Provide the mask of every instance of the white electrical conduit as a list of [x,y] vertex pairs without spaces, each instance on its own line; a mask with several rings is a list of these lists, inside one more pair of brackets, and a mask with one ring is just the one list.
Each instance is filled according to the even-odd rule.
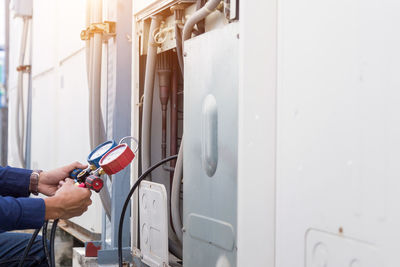
[[153,96],[154,86],[155,70],[157,57],[157,46],[154,40],[153,34],[157,28],[159,28],[162,17],[160,16],[153,16],[152,19],[149,32],[148,48],[147,53],[146,66],[144,88],[144,100],[143,104],[142,127],[142,140],[141,144],[142,166],[142,171],[146,170],[150,167],[151,161],[151,133],[152,111]]
[[[24,150],[25,130],[25,120],[24,97],[24,92],[23,88],[24,80],[24,71],[19,69],[18,74],[17,88],[16,109],[16,118],[15,120],[16,128],[17,150],[19,159],[22,167],[25,168]],[[21,42],[19,60],[19,66],[23,66],[25,61],[25,57],[26,51],[27,41],[29,25],[29,18],[24,16],[23,21],[23,30],[21,38]]]
[[221,1],[222,0],[210,0],[200,9],[193,14],[186,22],[184,26],[183,33],[183,43],[185,42],[184,41],[191,38],[191,36],[193,29],[194,25],[196,24],[206,17],[216,9]]
[[180,196],[181,180],[183,172],[183,148],[184,140],[182,135],[182,139],[175,168],[171,190],[171,212],[173,227],[175,231],[176,235],[181,243],[183,238],[182,225],[182,219],[180,215],[180,200],[179,202]]
[[[88,77],[89,97],[89,120],[90,146],[93,150],[96,146],[105,141],[105,130],[101,110],[101,73],[102,51],[102,33],[95,33],[86,44],[86,53]],[[89,27],[91,23],[102,23],[102,0],[87,0],[87,9],[86,26]],[[104,186],[102,190],[99,193],[102,204],[108,218],[111,219],[111,200],[107,185]]]
[[[182,220],[180,216],[179,196],[180,192],[180,186],[183,173],[183,151],[184,139],[182,135],[182,139],[175,168],[171,192],[171,212],[173,227],[175,230],[178,238],[181,243],[183,238],[182,225]],[[184,48],[184,41],[185,41],[191,38],[193,28],[196,24],[207,16],[215,10],[221,1],[222,0],[210,0],[200,9],[193,14],[186,22],[183,29],[182,46]]]

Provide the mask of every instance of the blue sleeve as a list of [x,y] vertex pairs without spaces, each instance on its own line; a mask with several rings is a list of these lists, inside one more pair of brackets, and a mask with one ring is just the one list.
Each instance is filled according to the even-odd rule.
[[29,196],[29,191],[30,177],[32,170],[8,167],[0,167],[0,196],[24,197]]
[[43,199],[39,198],[24,198],[2,197],[0,195],[0,232],[5,231],[25,229],[38,229],[43,225],[45,216],[45,204]]

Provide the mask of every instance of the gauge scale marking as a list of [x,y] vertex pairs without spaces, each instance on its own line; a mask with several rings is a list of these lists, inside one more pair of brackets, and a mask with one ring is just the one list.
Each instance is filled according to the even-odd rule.
[[99,148],[91,155],[90,159],[94,159],[99,157],[103,155],[109,150],[112,148],[113,144],[114,143],[108,143],[103,146]]
[[116,142],[112,140],[111,140],[103,143],[96,147],[89,155],[87,159],[87,160],[90,165],[94,165],[97,169],[98,168],[100,167],[99,162],[102,157],[109,151],[113,148],[117,146]]

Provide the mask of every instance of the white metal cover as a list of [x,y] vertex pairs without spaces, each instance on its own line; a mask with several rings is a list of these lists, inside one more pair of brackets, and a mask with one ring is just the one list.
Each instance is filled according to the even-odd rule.
[[183,236],[183,261],[185,266],[192,267],[215,266],[221,262],[227,262],[228,266],[236,266],[237,237],[237,166],[238,116],[237,112],[238,98],[238,75],[239,23],[232,23],[221,28],[212,30],[185,42],[185,72],[184,86],[185,90],[184,99],[185,103],[184,112],[184,132],[185,138],[183,167],[184,173],[183,193],[184,197],[183,208],[183,223],[185,230]]
[[142,261],[151,267],[162,267],[164,263],[168,265],[168,223],[167,200],[167,193],[164,185],[158,183],[143,181],[139,187],[139,205],[140,227],[140,244],[141,252],[143,257]]

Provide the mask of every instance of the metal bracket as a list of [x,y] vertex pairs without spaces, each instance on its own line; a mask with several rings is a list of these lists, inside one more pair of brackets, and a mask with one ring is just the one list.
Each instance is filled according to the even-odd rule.
[[116,22],[108,21],[103,22],[105,23],[92,23],[86,30],[82,30],[80,35],[81,39],[81,40],[85,41],[90,40],[90,39],[95,33],[99,33],[103,35],[103,39],[106,41],[110,38],[115,36],[116,34]]
[[21,65],[16,68],[16,69],[18,72],[29,73],[31,72],[31,65]]

